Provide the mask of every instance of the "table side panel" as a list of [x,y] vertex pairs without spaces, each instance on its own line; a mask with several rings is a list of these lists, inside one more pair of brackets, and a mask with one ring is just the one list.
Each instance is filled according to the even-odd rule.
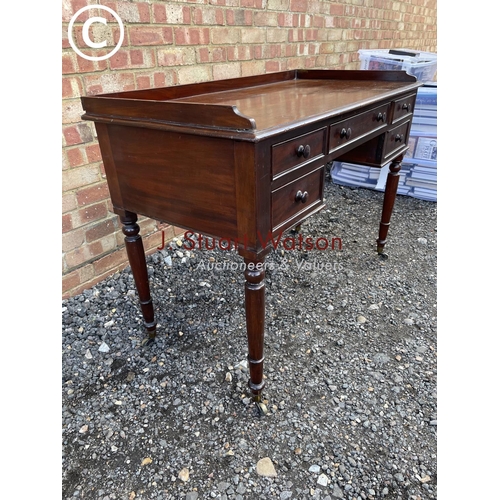
[[122,201],[124,209],[181,227],[214,236],[232,238],[236,237],[237,229],[233,143],[229,140],[134,127],[108,125],[108,133]]

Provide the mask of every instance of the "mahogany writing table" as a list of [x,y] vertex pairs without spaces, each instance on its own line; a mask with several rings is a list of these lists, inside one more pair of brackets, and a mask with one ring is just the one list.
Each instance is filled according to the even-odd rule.
[[114,211],[121,219],[127,252],[138,293],[146,330],[154,339],[156,327],[143,246],[137,222],[137,213],[212,237],[229,239],[238,243],[238,251],[245,262],[245,301],[250,373],[249,387],[256,401],[260,401],[263,385],[265,286],[264,260],[271,249],[272,238],[297,225],[323,208],[324,165],[328,162],[339,159],[380,167],[390,162],[377,245],[378,253],[383,252],[397,188],[400,165],[406,149],[418,84],[415,77],[399,71],[294,70],[280,73],[164,88],[114,93],[82,98],[85,119],[95,122]]

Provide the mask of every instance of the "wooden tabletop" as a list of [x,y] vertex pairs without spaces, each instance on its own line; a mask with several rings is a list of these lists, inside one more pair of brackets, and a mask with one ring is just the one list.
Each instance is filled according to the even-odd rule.
[[281,127],[309,119],[315,119],[319,117],[345,113],[365,106],[372,101],[404,86],[401,82],[381,81],[298,79],[246,88],[210,93],[175,99],[176,102],[183,102],[235,106],[241,114],[254,119],[256,126],[256,132],[277,127]]

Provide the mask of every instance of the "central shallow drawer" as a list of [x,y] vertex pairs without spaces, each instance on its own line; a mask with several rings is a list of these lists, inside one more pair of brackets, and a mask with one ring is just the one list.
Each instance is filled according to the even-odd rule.
[[324,166],[312,172],[297,179],[281,187],[272,193],[272,225],[274,231],[279,226],[283,226],[287,221],[291,222],[296,218],[323,203]]
[[307,134],[302,135],[275,145],[272,148],[272,173],[274,178],[283,172],[303,164],[319,157],[324,156],[325,143],[326,139],[326,127]]
[[344,148],[355,141],[376,131],[382,129],[386,126],[390,108],[390,104],[386,104],[370,110],[356,115],[331,125],[329,135],[329,151],[332,152]]

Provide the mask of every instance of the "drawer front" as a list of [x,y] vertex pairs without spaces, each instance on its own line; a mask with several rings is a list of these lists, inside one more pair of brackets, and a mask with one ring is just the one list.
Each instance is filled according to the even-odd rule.
[[394,102],[394,108],[392,120],[392,123],[396,123],[398,121],[403,119],[413,112],[416,98],[416,94],[413,94],[400,99]]
[[410,126],[410,120],[391,129],[387,132],[384,147],[383,160],[389,157],[399,150],[407,145],[408,137]]
[[295,167],[314,159],[324,156],[325,143],[326,137],[326,128],[324,128],[313,132],[299,136],[284,142],[277,144],[272,147],[272,173],[274,177],[287,170]]
[[323,201],[324,166],[278,189],[272,193],[272,222],[273,230],[284,223],[307,211]]
[[329,139],[329,151],[332,152],[345,147],[358,139],[386,126],[390,108],[390,104],[386,104],[366,112],[359,114],[330,126]]

